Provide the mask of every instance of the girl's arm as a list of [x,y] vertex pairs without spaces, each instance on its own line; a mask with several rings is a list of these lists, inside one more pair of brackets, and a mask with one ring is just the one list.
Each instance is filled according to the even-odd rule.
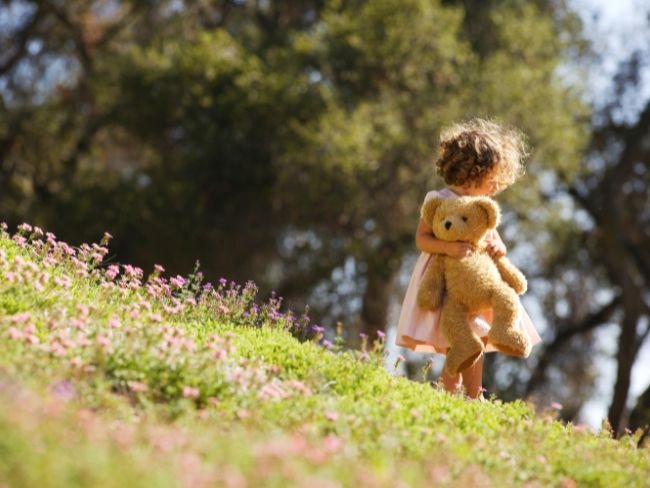
[[460,241],[444,241],[436,238],[433,233],[432,229],[421,219],[416,232],[415,242],[417,248],[423,252],[431,254],[441,254],[456,258],[461,258],[470,254],[473,250],[473,245],[469,243]]
[[505,256],[507,249],[500,236],[496,229],[493,229],[488,236],[486,240],[487,245],[486,249],[491,256],[495,258]]

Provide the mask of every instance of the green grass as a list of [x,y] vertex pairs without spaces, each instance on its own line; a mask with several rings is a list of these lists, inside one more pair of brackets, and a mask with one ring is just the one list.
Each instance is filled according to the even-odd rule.
[[385,371],[381,352],[339,351],[323,348],[320,334],[303,343],[293,336],[307,333],[306,322],[278,312],[277,299],[262,305],[254,304],[254,287],[221,283],[215,290],[203,289],[195,275],[185,282],[161,278],[155,273],[147,279],[123,268],[115,278],[91,251],[77,250],[75,260],[64,252],[64,245],[26,229],[22,234],[32,243],[14,242],[5,232],[0,239],[0,441],[0,486],[192,486],[585,486],[622,487],[649,486],[650,449],[636,447],[636,435],[613,440],[607,430],[597,433],[555,421],[552,412],[537,414],[525,402],[471,401]]

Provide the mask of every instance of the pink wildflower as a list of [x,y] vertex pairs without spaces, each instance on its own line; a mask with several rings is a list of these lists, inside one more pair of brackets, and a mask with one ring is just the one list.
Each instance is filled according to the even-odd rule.
[[562,410],[563,406],[563,405],[555,401],[550,403],[550,408],[554,410]]
[[339,417],[337,412],[331,411],[326,411],[325,414],[325,418],[330,421],[334,421],[338,420]]
[[78,273],[79,272],[84,272],[88,270],[88,265],[84,262],[80,260],[73,256],[72,261]]
[[183,309],[182,305],[171,306],[169,305],[164,305],[163,308],[166,313],[170,315],[174,315],[180,313]]
[[54,278],[54,283],[58,286],[65,288],[69,288],[72,284],[72,280],[68,277],[64,275],[63,276],[57,277]]
[[227,357],[227,352],[223,349],[216,349],[214,353],[214,358],[221,361],[226,359]]
[[100,246],[96,244],[93,244],[92,247],[95,251],[103,257],[104,256],[107,254],[108,254],[108,248],[103,246]]
[[25,341],[30,344],[37,344],[40,342],[37,336],[34,334],[27,333],[26,335],[25,333]]
[[24,323],[30,320],[32,315],[28,312],[21,312],[15,314],[11,316],[10,317],[11,322],[18,323]]
[[65,355],[67,352],[66,348],[60,343],[59,342],[55,342],[51,347],[50,349],[52,353],[56,356],[60,357]]
[[83,363],[81,359],[77,356],[71,358],[69,362],[71,366],[76,367],[76,368],[81,367]]
[[148,386],[145,384],[141,382],[137,381],[130,381],[127,383],[130,390],[137,393],[141,392],[145,392],[148,391]]
[[107,269],[105,273],[105,275],[109,280],[113,280],[118,275],[119,271],[119,266],[117,265],[110,265]]
[[18,246],[23,247],[24,247],[27,241],[25,237],[17,235],[14,235],[12,239]]
[[179,275],[180,276],[173,277],[169,279],[171,286],[177,288],[181,288],[186,284],[186,280],[181,276]]
[[18,340],[22,338],[23,336],[22,332],[18,329],[17,328],[12,326],[8,329],[8,333],[11,339]]
[[86,324],[86,321],[78,318],[74,318],[76,319],[72,319],[70,323],[71,327],[78,329],[83,329]]
[[77,254],[76,253],[75,249],[70,246],[66,243],[62,242],[63,243],[59,243],[59,247],[63,252],[69,256],[74,256]]
[[135,438],[135,430],[133,426],[128,424],[118,423],[114,428],[112,435],[116,443],[123,446],[127,446],[132,444]]
[[50,387],[50,391],[52,395],[59,399],[66,401],[71,400],[76,394],[75,388],[73,384],[66,380],[62,380],[57,382]]
[[331,454],[337,452],[341,450],[343,446],[343,441],[338,437],[334,435],[330,434],[323,439],[323,447],[326,452]]
[[107,347],[111,345],[111,342],[109,338],[103,335],[98,335],[96,339],[97,343],[102,346],[105,347]]
[[25,233],[29,233],[32,231],[32,227],[30,224],[26,223],[22,223],[16,228],[20,231]]
[[196,388],[188,386],[184,386],[182,392],[183,397],[193,399],[199,398],[200,390]]
[[292,389],[306,396],[310,396],[312,393],[311,389],[301,381],[297,380],[291,380],[287,381],[287,383]]
[[245,409],[241,409],[237,411],[236,414],[239,419],[244,419],[250,417],[251,414],[250,411],[249,411]]
[[135,267],[131,265],[124,265],[124,270],[126,275],[133,278],[138,278],[142,277],[143,272],[141,268]]

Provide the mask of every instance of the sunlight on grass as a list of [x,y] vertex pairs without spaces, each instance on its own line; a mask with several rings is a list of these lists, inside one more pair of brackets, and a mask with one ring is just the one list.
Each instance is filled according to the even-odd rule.
[[537,415],[526,403],[474,402],[392,374],[383,368],[383,337],[377,338],[373,351],[349,350],[324,342],[322,330],[303,316],[281,311],[281,300],[274,296],[262,304],[256,302],[256,287],[251,283],[241,286],[221,280],[214,286],[204,282],[198,271],[188,277],[166,277],[160,265],[147,276],[137,267],[104,263],[109,235],[100,243],[74,248],[25,223],[13,237],[3,228],[0,240],[0,338],[0,485],[13,486],[360,486],[517,486],[643,486],[650,467],[650,451],[636,447],[637,435],[613,441],[606,429],[599,433],[555,421],[553,410]]

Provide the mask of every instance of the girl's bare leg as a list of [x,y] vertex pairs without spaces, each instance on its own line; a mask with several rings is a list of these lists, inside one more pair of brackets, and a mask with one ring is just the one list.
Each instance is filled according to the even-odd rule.
[[439,379],[442,384],[445,390],[450,393],[456,393],[461,389],[462,385],[462,378],[460,374],[453,376],[448,373],[444,367]]
[[479,359],[471,366],[461,372],[462,378],[462,383],[464,386],[466,395],[473,399],[481,398],[482,394],[482,376],[484,359],[484,355],[481,355]]

